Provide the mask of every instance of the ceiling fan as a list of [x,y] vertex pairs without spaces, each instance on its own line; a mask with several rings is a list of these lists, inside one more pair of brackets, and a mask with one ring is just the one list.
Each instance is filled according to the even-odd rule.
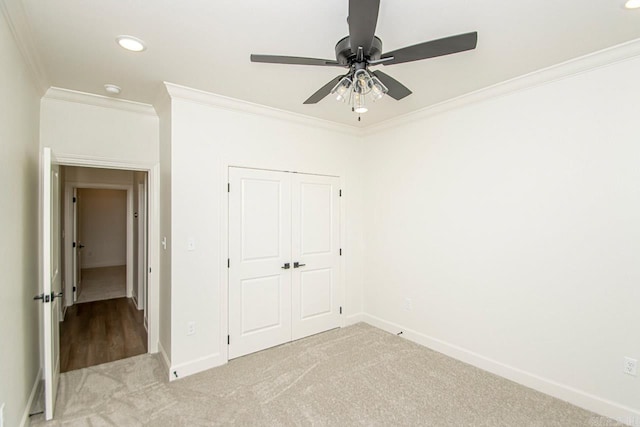
[[303,104],[314,104],[333,93],[338,101],[349,101],[353,111],[359,114],[366,112],[365,98],[369,93],[375,101],[386,94],[399,101],[412,93],[409,89],[392,77],[378,70],[370,72],[368,67],[378,65],[391,65],[431,58],[475,49],[477,42],[477,32],[471,32],[426,42],[388,52],[382,54],[382,41],[375,36],[380,0],[349,0],[348,22],[349,35],[338,41],[335,47],[336,60],[286,56],[251,54],[251,62],[323,66],[332,66],[348,68],[348,72],[333,79],[308,98]]

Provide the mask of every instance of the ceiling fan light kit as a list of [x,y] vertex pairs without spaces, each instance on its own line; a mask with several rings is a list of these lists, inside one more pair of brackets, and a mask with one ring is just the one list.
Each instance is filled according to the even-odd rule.
[[430,41],[383,53],[381,39],[375,36],[380,0],[349,0],[349,14],[347,20],[349,28],[349,35],[339,40],[335,47],[336,60],[270,55],[260,55],[252,54],[250,58],[252,62],[301,65],[344,67],[349,69],[348,74],[338,76],[326,84],[307,99],[303,104],[315,104],[330,94],[334,95],[339,102],[350,102],[353,111],[359,114],[369,111],[365,105],[367,96],[376,101],[387,95],[396,100],[400,100],[412,93],[409,89],[390,76],[380,71],[370,71],[369,67],[381,65],[385,66],[427,59],[475,49],[477,44],[477,31]]
[[376,77],[371,75],[364,69],[359,69],[342,78],[331,91],[330,93],[335,95],[337,101],[342,102],[346,101],[350,103],[353,111],[359,114],[366,113],[368,109],[365,104],[367,94],[375,101],[380,99],[388,92],[388,88]]

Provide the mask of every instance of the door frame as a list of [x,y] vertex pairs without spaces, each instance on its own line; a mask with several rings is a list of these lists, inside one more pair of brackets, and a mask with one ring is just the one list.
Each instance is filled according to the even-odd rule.
[[[147,221],[148,225],[147,244],[148,251],[147,292],[148,309],[147,316],[147,328],[148,334],[147,353],[158,353],[160,309],[159,290],[160,253],[159,247],[160,221],[159,207],[160,203],[160,163],[152,163],[119,161],[97,157],[60,153],[55,154],[56,163],[62,166],[83,167],[125,170],[147,172]],[[132,214],[127,220],[128,234],[132,235]],[[128,200],[128,206],[132,206],[132,194]],[[128,254],[126,262],[130,262]],[[65,197],[68,195],[65,187]],[[65,230],[69,229],[65,223]],[[65,244],[65,253],[67,249]]]
[[[296,167],[290,168],[279,165],[251,165],[244,162],[234,162],[223,159],[220,163],[221,182],[220,205],[220,251],[223,255],[220,259],[220,343],[221,355],[224,361],[229,361],[229,354],[227,337],[229,333],[229,277],[228,261],[230,257],[229,238],[229,194],[228,190],[229,176],[229,167],[262,170],[334,177],[339,179],[341,192],[346,189],[346,174],[312,172],[296,170]],[[340,304],[343,308],[343,314],[340,321],[340,327],[347,326],[346,289],[346,260],[348,256],[348,251],[346,247],[346,205],[345,200],[341,195],[339,214],[339,245],[343,254],[340,258],[339,287],[339,298]]]
[[[65,219],[65,230],[72,230],[74,226],[73,221],[73,198],[74,190],[85,189],[98,189],[126,191],[126,198],[127,202],[126,211],[126,297],[131,299],[133,286],[133,254],[134,250],[133,243],[133,185],[102,184],[67,181],[64,187]],[[66,237],[73,237],[70,233],[65,233],[64,245],[65,261],[64,271],[65,283],[71,278],[71,284],[65,288],[65,308],[74,305],[73,288],[76,284],[75,271],[73,271],[73,249],[71,240]]]
[[137,277],[136,283],[137,287],[137,296],[136,301],[138,310],[144,310],[145,328],[147,327],[146,322],[146,311],[147,275],[143,273],[148,271],[147,262],[148,245],[147,232],[147,185],[145,177],[145,182],[141,183],[136,181],[134,185],[137,185],[137,193],[138,197],[137,204],[138,223],[137,226],[137,247],[135,252],[137,256],[136,269],[135,273]]

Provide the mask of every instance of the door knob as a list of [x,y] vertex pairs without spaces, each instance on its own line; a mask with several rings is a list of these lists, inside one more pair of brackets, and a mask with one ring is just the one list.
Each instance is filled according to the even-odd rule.
[[85,245],[79,244],[78,247],[78,249],[81,249],[85,247]]
[[294,262],[294,268],[297,268],[305,266],[307,264],[301,264],[298,262]]
[[286,263],[280,268],[285,269],[290,269],[290,263]]

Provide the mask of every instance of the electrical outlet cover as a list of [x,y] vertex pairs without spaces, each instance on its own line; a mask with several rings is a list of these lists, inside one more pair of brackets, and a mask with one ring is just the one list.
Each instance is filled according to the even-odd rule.
[[194,335],[195,333],[195,322],[191,321],[192,322],[188,322],[187,327],[187,335]]
[[624,359],[623,372],[628,375],[637,376],[637,359],[634,359],[629,357],[625,357]]

